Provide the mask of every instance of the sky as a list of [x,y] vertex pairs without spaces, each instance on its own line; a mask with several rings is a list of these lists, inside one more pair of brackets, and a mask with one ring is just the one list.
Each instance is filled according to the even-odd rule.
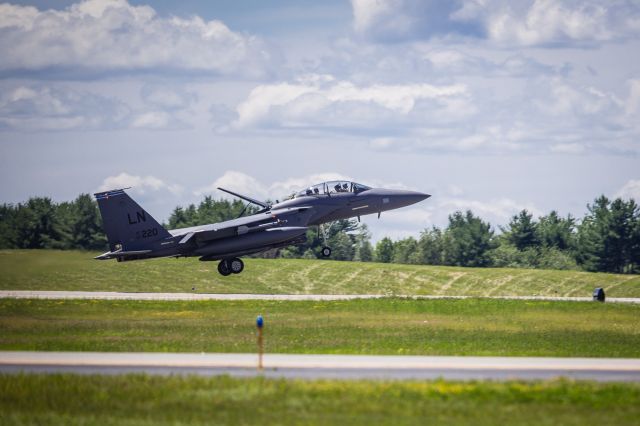
[[640,2],[636,0],[474,0],[440,1],[420,0],[234,1],[42,0],[0,4],[0,203],[20,203],[35,195],[62,201],[73,200],[78,194],[125,187],[152,216],[165,221],[175,206],[199,202],[204,196],[227,197],[215,188],[221,186],[259,199],[280,199],[303,187],[326,180],[347,179],[368,185],[423,191],[433,196],[415,206],[364,218],[375,239],[416,236],[425,228],[446,226],[449,213],[469,209],[498,228],[523,208],[538,216],[554,211],[579,217],[598,195],[640,200]]

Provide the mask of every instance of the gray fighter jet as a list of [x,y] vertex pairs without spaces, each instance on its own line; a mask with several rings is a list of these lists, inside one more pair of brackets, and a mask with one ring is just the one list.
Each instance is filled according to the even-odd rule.
[[[331,181],[312,186],[294,194],[284,201],[270,204],[221,188],[219,189],[262,208],[252,215],[218,223],[179,229],[167,230],[162,226],[121,189],[94,194],[98,203],[109,245],[110,251],[95,258],[100,260],[113,259],[124,261],[162,257],[180,257],[199,256],[202,261],[219,261],[218,272],[225,276],[242,272],[244,264],[240,256],[305,242],[308,228],[318,226],[319,231],[326,230],[323,225],[344,219],[377,213],[379,219],[381,212],[399,208],[419,202],[431,196],[419,192],[374,188],[348,181]],[[322,256],[331,256],[331,248],[323,247]]]

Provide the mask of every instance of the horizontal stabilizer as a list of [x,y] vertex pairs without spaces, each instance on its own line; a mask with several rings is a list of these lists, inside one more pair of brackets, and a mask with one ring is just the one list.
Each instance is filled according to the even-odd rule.
[[101,260],[106,260],[120,258],[134,257],[146,254],[151,252],[152,250],[125,251],[124,251],[118,250],[114,251],[107,252],[95,257],[94,259]]

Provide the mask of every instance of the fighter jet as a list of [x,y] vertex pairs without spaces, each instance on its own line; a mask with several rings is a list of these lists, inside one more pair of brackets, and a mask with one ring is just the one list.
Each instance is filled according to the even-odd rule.
[[[124,188],[94,194],[101,213],[110,251],[95,257],[99,260],[115,259],[120,262],[161,257],[187,257],[198,256],[200,261],[219,261],[218,272],[224,276],[241,273],[245,265],[239,257],[277,248],[304,243],[308,229],[317,226],[319,230],[326,230],[325,225],[339,220],[377,213],[379,219],[382,212],[407,206],[424,200],[431,195],[413,191],[372,188],[358,183],[346,181],[330,181],[311,186],[290,196],[281,202],[269,204],[223,188],[217,188],[261,208],[253,214],[222,222],[179,229],[167,230],[126,193]],[[321,254],[328,258],[331,254],[330,247],[324,246]]]

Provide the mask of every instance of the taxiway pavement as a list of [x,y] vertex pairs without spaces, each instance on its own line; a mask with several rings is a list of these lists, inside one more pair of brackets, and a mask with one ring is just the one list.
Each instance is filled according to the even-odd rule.
[[[286,301],[330,301],[364,299],[372,299],[394,297],[421,299],[458,299],[481,298],[513,300],[575,301],[579,302],[592,301],[592,297],[565,297],[543,296],[458,296],[436,295],[390,295],[370,294],[332,295],[310,294],[230,294],[188,293],[156,293],[134,292],[68,291],[39,291],[5,290],[0,292],[0,298],[29,299],[88,299],[111,300],[146,300],[169,301],[208,300],[263,300]],[[640,298],[607,298],[605,302],[622,303],[640,303]]]
[[41,352],[5,351],[0,353],[0,372],[6,373],[29,372],[70,372],[84,374],[117,374],[139,372],[151,374],[164,374],[227,375],[243,377],[258,376],[274,378],[328,379],[426,380],[440,378],[450,380],[535,380],[559,377],[600,381],[627,381],[640,382],[640,359],[592,358],[491,357],[421,356],[320,355],[296,354],[265,354],[263,360],[263,370],[257,370],[258,358],[256,354],[238,353],[212,353],[208,354],[180,353],[120,353],[98,352]]

